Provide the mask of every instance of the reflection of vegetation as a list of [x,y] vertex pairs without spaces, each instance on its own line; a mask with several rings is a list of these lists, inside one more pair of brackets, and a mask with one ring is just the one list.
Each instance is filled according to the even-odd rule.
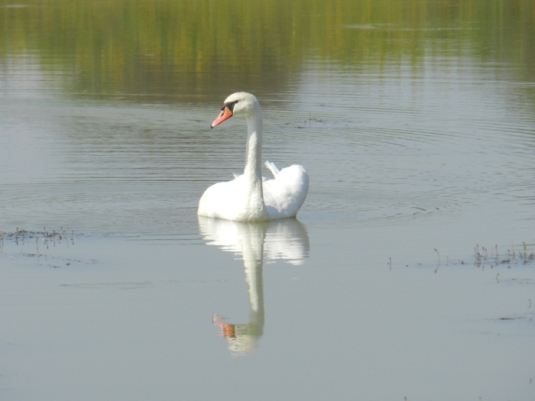
[[301,69],[307,57],[317,57],[332,62],[350,65],[382,66],[410,62],[416,65],[427,55],[456,55],[461,52],[487,60],[511,60],[522,65],[522,79],[535,80],[535,7],[532,0],[278,0],[235,0],[229,3],[212,0],[26,0],[23,6],[9,5],[10,1],[0,1],[0,59],[30,52],[38,57],[42,66],[52,72],[58,68],[71,79],[72,91],[106,96],[119,93],[182,97],[179,92],[192,96],[214,92],[225,93],[241,88],[257,91],[273,91]]

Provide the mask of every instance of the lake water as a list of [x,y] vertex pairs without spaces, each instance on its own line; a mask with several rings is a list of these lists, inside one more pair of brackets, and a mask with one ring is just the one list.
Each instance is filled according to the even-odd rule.
[[[0,336],[0,399],[5,400],[169,400],[173,399],[272,400],[533,400],[535,394],[535,14],[533,1],[326,1],[200,2],[154,0],[97,2],[32,0],[0,3]],[[196,217],[197,201],[212,183],[228,180],[244,168],[245,120],[233,118],[214,130],[208,128],[228,94],[242,89],[256,94],[264,111],[264,158],[282,166],[301,163],[310,174],[310,191],[298,218],[262,224],[243,224]]]

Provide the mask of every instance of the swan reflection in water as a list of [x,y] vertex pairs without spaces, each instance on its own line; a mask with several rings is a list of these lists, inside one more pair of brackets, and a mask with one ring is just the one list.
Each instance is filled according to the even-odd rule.
[[221,328],[222,335],[227,339],[229,350],[236,355],[245,354],[254,348],[263,333],[265,318],[263,290],[263,262],[281,260],[293,265],[301,265],[308,256],[309,248],[309,241],[305,226],[297,220],[292,218],[258,223],[247,223],[201,217],[199,217],[199,225],[201,234],[208,245],[216,246],[222,250],[234,254],[244,261],[245,277],[248,287],[250,312],[248,323],[229,323],[221,316],[216,314],[213,318],[213,323]]

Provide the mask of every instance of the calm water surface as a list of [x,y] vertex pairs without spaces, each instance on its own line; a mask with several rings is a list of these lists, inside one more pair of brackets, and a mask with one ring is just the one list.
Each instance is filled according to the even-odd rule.
[[[0,2],[0,160],[0,322],[0,397],[7,400],[276,399],[480,400],[531,400],[535,395],[534,343],[535,161],[535,9],[531,1],[351,1],[241,2],[228,9],[215,2],[127,1],[95,2],[57,1]],[[197,201],[208,186],[240,172],[244,162],[245,122],[234,118],[214,130],[208,129],[226,96],[239,89],[256,93],[264,110],[264,158],[282,167],[296,162],[305,166],[311,178],[309,195],[296,220],[251,225],[197,218]]]

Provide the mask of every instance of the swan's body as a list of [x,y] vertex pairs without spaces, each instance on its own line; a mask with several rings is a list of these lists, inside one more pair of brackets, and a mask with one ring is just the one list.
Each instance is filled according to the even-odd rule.
[[279,171],[273,163],[266,162],[266,167],[273,173],[274,179],[266,179],[261,176],[261,166],[262,114],[258,100],[251,94],[243,92],[237,92],[227,98],[220,114],[212,124],[212,128],[234,115],[246,117],[248,130],[246,150],[246,162],[243,174],[228,182],[221,182],[213,185],[206,190],[199,202],[198,214],[203,216],[238,221],[263,221],[291,217],[295,217],[307,196],[309,179],[305,169],[299,165],[293,165]]

